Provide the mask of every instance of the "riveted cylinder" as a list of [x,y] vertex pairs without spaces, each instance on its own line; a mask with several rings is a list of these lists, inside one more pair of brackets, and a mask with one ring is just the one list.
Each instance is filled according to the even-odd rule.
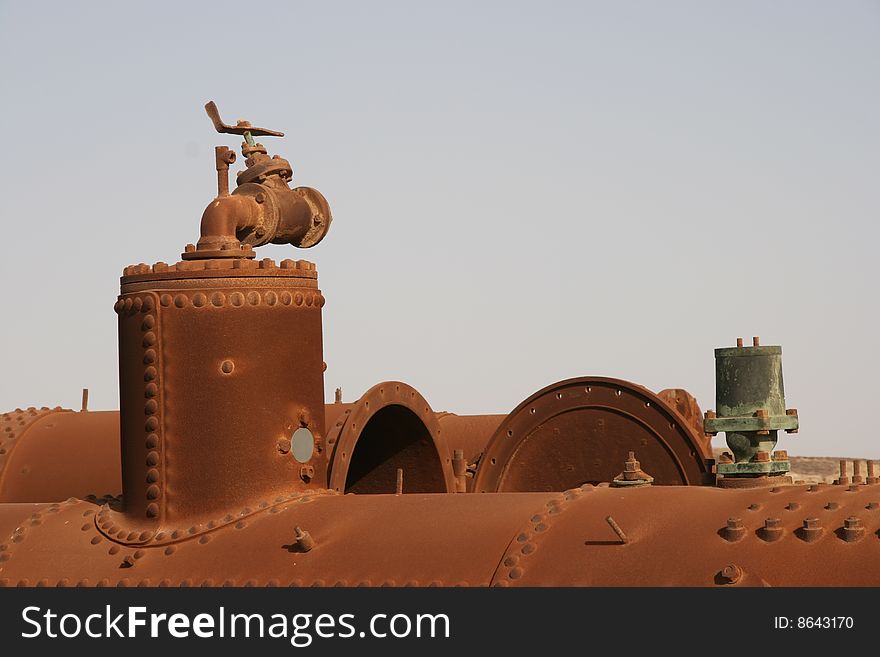
[[[166,271],[141,272],[123,276],[119,308],[120,416],[124,504],[128,522],[178,524],[220,517],[228,510],[237,510],[253,499],[264,499],[295,487],[308,488],[299,475],[303,462],[278,449],[279,440],[290,440],[298,429],[316,443],[323,437],[323,364],[320,302],[298,306],[291,301],[296,295],[322,301],[314,267],[236,267],[230,259],[182,262]],[[306,462],[322,467],[314,449],[302,450]]]

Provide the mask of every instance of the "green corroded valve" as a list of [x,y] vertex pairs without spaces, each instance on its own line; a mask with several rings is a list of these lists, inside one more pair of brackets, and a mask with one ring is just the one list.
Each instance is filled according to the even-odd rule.
[[744,347],[740,337],[737,341],[737,347],[715,349],[716,373],[716,411],[706,411],[704,423],[705,432],[713,435],[724,431],[733,456],[723,455],[717,465],[717,473],[727,477],[740,475],[748,477],[783,474],[791,469],[787,453],[781,450],[771,455],[776,445],[778,429],[793,433],[799,429],[797,410],[785,408],[782,368],[782,348],[778,346],[762,346],[756,336],[751,347]]

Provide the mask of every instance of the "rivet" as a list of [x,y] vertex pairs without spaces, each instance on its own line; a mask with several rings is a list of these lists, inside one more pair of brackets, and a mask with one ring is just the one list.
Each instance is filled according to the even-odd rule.
[[138,298],[134,298],[132,303],[132,307],[136,312],[140,311],[143,305],[143,301],[141,298],[137,297]]
[[247,524],[243,521],[238,521],[235,525],[235,529],[243,529],[246,525]]
[[156,483],[159,479],[159,471],[156,469],[151,469],[147,471],[146,478],[147,483]]
[[225,360],[221,363],[220,370],[225,374],[229,374],[233,372],[235,366],[233,361],[229,360]]
[[785,508],[788,510],[792,511],[796,510],[800,508],[800,504],[796,502],[793,501],[788,504]]
[[146,419],[145,426],[145,430],[148,432],[154,432],[158,430],[159,425],[159,421],[154,415]]
[[174,305],[178,308],[184,308],[188,302],[188,298],[183,294],[177,294],[174,298]]
[[244,301],[244,297],[240,292],[236,292],[231,294],[229,298],[232,305],[238,307],[242,305]]
[[147,454],[146,461],[147,466],[154,466],[158,464],[160,459],[159,460],[159,455],[156,451],[152,451]]
[[286,306],[290,305],[292,301],[292,296],[290,292],[281,292],[280,299],[282,304]]
[[145,414],[150,415],[155,414],[158,410],[158,404],[155,399],[151,399],[146,402],[144,407],[145,409]]
[[297,292],[294,296],[294,304],[297,306],[301,306],[303,303],[304,299],[302,293]]
[[312,293],[308,293],[305,298],[305,302],[306,306],[312,306],[314,301],[314,296]]
[[123,307],[125,311],[130,311],[132,307],[133,303],[131,298],[126,298],[123,302]]
[[152,485],[147,488],[146,493],[146,498],[150,500],[154,500],[159,498],[160,494],[160,488],[156,485]]
[[[156,359],[156,352],[151,349],[147,349],[144,354],[144,364],[150,364],[155,363]],[[151,368],[147,368],[148,370]]]
[[839,504],[837,502],[831,501],[826,504],[824,508],[827,510],[836,510],[839,508]]
[[254,306],[259,305],[261,300],[259,292],[252,291],[247,294],[247,300],[249,304]]
[[145,397],[152,398],[150,397],[155,397],[158,392],[158,386],[154,383],[150,383],[145,386]]
[[741,520],[742,519],[732,517],[727,520],[726,526],[722,531],[722,537],[726,540],[732,542],[739,541],[744,537],[746,530]]
[[158,505],[153,503],[147,505],[146,512],[147,517],[157,517],[159,512]]
[[842,538],[847,542],[854,542],[860,540],[865,534],[865,529],[860,518],[852,516],[845,519],[842,534]]
[[150,347],[156,344],[156,337],[155,333],[151,332],[144,333],[143,342],[143,347]]
[[192,302],[194,307],[203,307],[207,302],[207,298],[205,294],[201,293],[196,293],[193,297]]
[[728,564],[719,573],[721,578],[727,581],[727,583],[734,584],[738,582],[741,579],[743,572],[741,568],[735,564]]
[[270,291],[265,294],[265,300],[267,305],[273,306],[277,303],[278,299],[277,295],[274,291]]
[[143,310],[147,312],[151,312],[154,308],[155,304],[154,299],[150,296],[146,296],[143,301]]
[[152,315],[146,315],[143,320],[142,325],[142,330],[146,331],[154,328],[155,324],[155,317]]
[[812,517],[810,518],[806,518],[803,522],[803,526],[795,532],[797,536],[806,542],[813,542],[819,539],[825,531],[823,529],[819,524],[818,518]]
[[165,548],[164,553],[167,557],[168,556],[172,555],[176,550],[176,546],[171,545]]
[[142,531],[138,537],[138,540],[142,542],[149,540],[152,536],[152,532],[148,531]]
[[120,549],[118,545],[113,545],[109,548],[108,552],[110,555],[114,555],[118,553]]
[[767,518],[765,521],[764,527],[758,530],[758,537],[767,542],[772,542],[781,538],[784,532],[780,518]]
[[176,539],[180,537],[182,535],[182,531],[177,529],[176,529],[171,532],[171,537],[172,539]]
[[222,307],[225,302],[225,295],[220,292],[214,292],[211,297],[211,302],[213,306],[218,307]]
[[523,569],[519,567],[516,567],[511,569],[508,575],[510,579],[517,579],[521,578],[524,573]]
[[199,542],[200,544],[204,544],[208,543],[211,539],[209,535],[204,535],[199,538]]

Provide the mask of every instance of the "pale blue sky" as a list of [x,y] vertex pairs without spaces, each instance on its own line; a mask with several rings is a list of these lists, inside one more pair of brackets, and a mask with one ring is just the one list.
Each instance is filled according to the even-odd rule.
[[118,408],[114,300],[123,265],[176,260],[184,244],[196,240],[200,214],[215,192],[213,145],[238,143],[214,132],[201,106],[213,98],[226,119],[244,118],[288,134],[263,143],[292,161],[298,184],[315,186],[328,197],[336,219],[326,241],[308,252],[282,247],[263,249],[269,257],[303,257],[317,262],[325,306],[326,397],[339,385],[351,400],[380,380],[401,379],[419,388],[435,409],[463,413],[506,412],[535,390],[562,378],[590,374],[623,377],[656,390],[677,385],[694,392],[704,409],[714,407],[713,348],[759,334],[765,344],[783,344],[788,405],[799,408],[803,429],[779,445],[793,453],[880,457],[872,416],[879,392],[877,223],[880,206],[880,1],[829,2],[337,3],[42,3],[0,2],[3,146],[0,204],[5,246],[0,262],[3,362],[0,410],[29,405],[78,406],[81,387],[90,387],[93,408]]

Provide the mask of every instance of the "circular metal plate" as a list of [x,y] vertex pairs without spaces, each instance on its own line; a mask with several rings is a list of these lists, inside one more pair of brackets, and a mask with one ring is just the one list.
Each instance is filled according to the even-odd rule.
[[643,470],[654,477],[654,485],[684,485],[705,483],[710,475],[708,441],[684,419],[655,394],[639,385],[618,379],[599,377],[580,377],[553,384],[529,397],[508,415],[489,441],[478,466],[474,487],[477,492],[560,491],[591,483],[609,482],[621,472],[629,451],[635,452]]
[[291,444],[291,452],[294,458],[300,463],[305,463],[311,460],[314,452],[315,444],[314,436],[308,428],[301,427],[292,433]]

